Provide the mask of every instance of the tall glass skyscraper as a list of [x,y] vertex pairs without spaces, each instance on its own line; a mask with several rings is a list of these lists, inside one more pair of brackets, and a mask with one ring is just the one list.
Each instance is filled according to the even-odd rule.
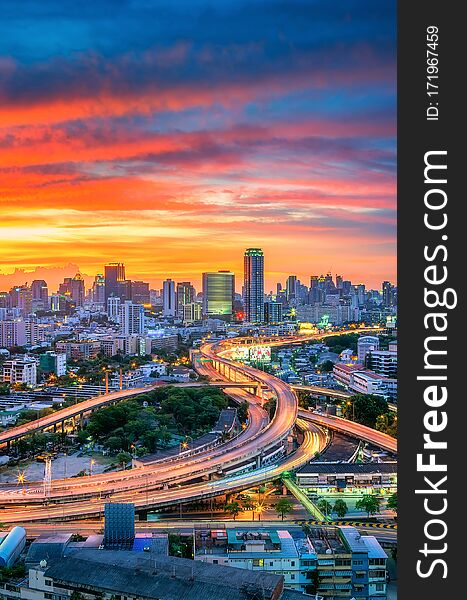
[[264,257],[262,249],[256,248],[250,248],[245,250],[244,259],[244,294],[245,316],[246,321],[253,323],[257,323],[264,322]]
[[234,296],[235,292],[235,278],[234,273],[227,271],[219,271],[217,272],[209,272],[203,273],[203,313],[205,317],[218,318],[228,320],[232,317]]

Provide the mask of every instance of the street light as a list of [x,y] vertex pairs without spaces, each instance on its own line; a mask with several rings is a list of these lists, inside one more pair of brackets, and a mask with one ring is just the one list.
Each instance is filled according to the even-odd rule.
[[264,510],[264,508],[262,504],[257,504],[256,509],[257,514],[258,512],[258,521],[261,521],[261,514]]
[[94,458],[91,458],[90,463],[90,476],[92,476],[92,472],[93,466],[96,462]]

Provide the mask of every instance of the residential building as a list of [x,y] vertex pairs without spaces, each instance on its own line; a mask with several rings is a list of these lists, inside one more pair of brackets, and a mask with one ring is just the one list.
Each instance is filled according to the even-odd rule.
[[282,317],[282,303],[269,301],[264,303],[264,321],[269,324],[274,323],[279,323],[283,320]]
[[4,362],[2,370],[2,382],[13,384],[21,383],[32,386],[37,385],[37,366],[35,360],[25,358],[23,359],[11,359]]
[[397,378],[397,351],[387,351],[377,350],[375,351],[369,351],[366,355],[365,363],[367,368],[381,375],[392,378]]
[[139,304],[135,304],[130,301],[126,301],[120,305],[120,317],[119,321],[123,335],[143,335],[144,331],[144,307]]
[[121,298],[114,296],[110,296],[107,300],[107,315],[109,320],[115,323],[120,323],[120,316]]
[[183,322],[186,324],[192,324],[198,322],[202,320],[202,302],[191,302],[184,305],[183,310]]
[[177,283],[176,290],[176,300],[177,304],[176,315],[179,319],[184,319],[184,307],[189,304],[193,303],[195,300],[196,294],[194,286],[189,282],[181,282]]
[[63,340],[56,343],[55,348],[57,352],[66,353],[67,359],[76,360],[91,359],[96,358],[100,351],[101,347],[101,342],[96,340]]
[[66,365],[67,367],[66,353],[60,353],[49,351],[44,354],[41,354],[39,358],[39,364],[41,371],[47,374],[53,373],[59,377],[66,375]]
[[367,353],[371,351],[375,351],[379,350],[379,338],[376,336],[359,336],[357,343],[357,351],[358,361],[364,363]]
[[0,320],[0,347],[9,348],[26,345],[27,341],[26,334],[26,323],[22,320]]
[[195,560],[216,565],[224,565],[255,572],[268,571],[284,577],[284,587],[303,592],[332,600],[350,599],[352,595],[360,600],[386,599],[386,567],[387,555],[373,536],[362,537],[354,527],[311,527],[309,535],[294,532],[294,536],[284,528],[261,528],[195,529],[195,545],[194,552]]

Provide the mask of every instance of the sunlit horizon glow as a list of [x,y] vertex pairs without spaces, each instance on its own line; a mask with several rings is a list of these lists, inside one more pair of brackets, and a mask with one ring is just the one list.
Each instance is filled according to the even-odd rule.
[[147,3],[140,0],[118,4],[103,0],[79,8],[53,0],[26,2],[22,16],[13,0],[7,0],[2,8],[0,71],[0,290],[41,277],[53,286],[76,268],[91,278],[108,262],[125,262],[128,278],[147,280],[156,288],[167,277],[199,283],[202,271],[234,270],[240,288],[245,247],[264,248],[267,292],[292,273],[308,284],[310,275],[330,272],[377,289],[383,280],[396,281],[395,70],[395,7],[393,2],[352,1],[341,6],[325,2],[224,2],[214,7],[205,1]]

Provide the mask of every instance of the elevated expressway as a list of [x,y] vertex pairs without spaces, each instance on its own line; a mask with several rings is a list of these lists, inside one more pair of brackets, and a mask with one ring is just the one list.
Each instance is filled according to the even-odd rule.
[[[267,387],[277,400],[275,415],[268,424],[260,399],[241,389],[225,389],[238,400],[248,400],[250,424],[247,430],[234,439],[221,446],[196,455],[186,453],[132,470],[72,479],[56,480],[45,498],[39,482],[29,484],[21,490],[11,485],[0,485],[0,503],[3,507],[2,521],[10,523],[22,523],[33,521],[87,518],[101,515],[104,501],[132,501],[137,509],[160,508],[238,491],[277,477],[283,472],[303,465],[324,448],[327,441],[321,426],[329,427],[327,423],[316,423],[315,418],[305,411],[304,419],[298,419],[298,403],[295,394],[287,384],[269,374],[233,361],[226,357],[229,347],[228,341],[205,345],[199,351],[205,363],[198,369],[205,374],[242,383],[250,381]],[[304,439],[300,447],[284,458],[289,436],[296,424],[303,431]],[[210,480],[212,474],[225,475],[229,467],[241,466],[222,479]],[[128,396],[144,393],[147,389],[124,392]],[[195,479],[202,479],[197,483],[180,484]],[[118,393],[114,400],[121,399]]]

